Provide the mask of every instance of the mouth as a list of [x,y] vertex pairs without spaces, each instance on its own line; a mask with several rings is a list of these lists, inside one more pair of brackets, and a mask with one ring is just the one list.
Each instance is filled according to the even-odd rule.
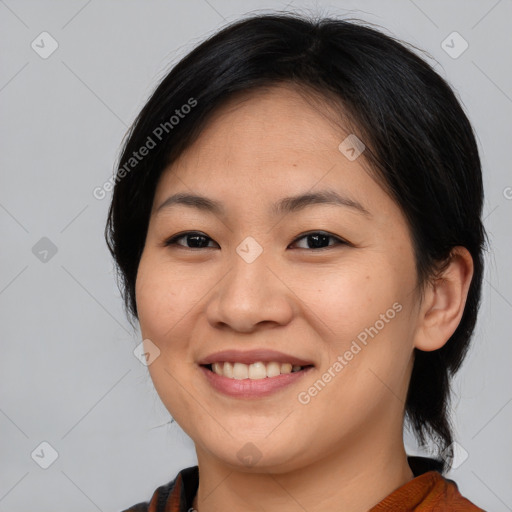
[[247,379],[254,380],[272,379],[281,375],[286,375],[294,373],[302,372],[309,368],[313,367],[313,365],[295,365],[291,363],[284,363],[276,361],[265,362],[259,361],[249,364],[238,362],[226,361],[222,361],[209,364],[199,365],[217,375],[228,379],[237,380],[243,380]]
[[[259,399],[269,396],[292,386],[300,381],[310,372],[314,370],[314,365],[308,365],[302,366],[289,363],[266,362],[259,361],[248,365],[243,363],[219,362],[199,366],[207,384],[211,389],[221,394],[232,398],[243,399]],[[226,372],[230,377],[223,373]]]
[[197,362],[207,385],[214,391],[231,398],[246,399],[256,399],[266,397],[290,387],[297,383],[315,368],[313,362],[288,354],[271,350],[258,349],[249,351],[227,350],[211,354]]

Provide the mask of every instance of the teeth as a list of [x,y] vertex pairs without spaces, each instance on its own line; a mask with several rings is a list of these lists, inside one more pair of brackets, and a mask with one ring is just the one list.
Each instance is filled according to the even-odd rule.
[[287,374],[299,371],[304,367],[288,363],[268,362],[270,363],[256,362],[249,365],[237,362],[233,363],[229,362],[217,362],[212,364],[212,371],[218,375],[239,380],[249,379],[253,380],[257,380],[266,378],[275,377],[281,374]]
[[267,374],[266,373],[266,369],[265,365],[261,362],[257,362],[250,365],[249,364],[248,374],[249,378],[254,380],[266,378]]
[[274,377],[280,375],[280,364],[276,362],[271,362],[267,364],[267,377]]
[[249,376],[249,367],[245,364],[236,362],[234,365],[233,370],[233,377],[238,380],[247,379]]
[[230,378],[234,378],[234,371],[233,367],[234,365],[228,362],[224,362],[223,368],[220,364],[220,372],[215,372],[221,375],[223,375]]
[[280,368],[281,374],[286,374],[291,373],[292,369],[292,365],[288,363],[282,363]]

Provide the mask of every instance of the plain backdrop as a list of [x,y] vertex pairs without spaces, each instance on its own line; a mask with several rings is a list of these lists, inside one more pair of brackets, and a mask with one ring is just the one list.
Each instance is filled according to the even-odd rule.
[[[111,177],[124,133],[160,79],[186,52],[227,23],[250,13],[281,9],[358,18],[380,25],[384,31],[427,51],[436,70],[454,87],[476,131],[482,160],[486,192],[484,221],[490,237],[480,316],[471,351],[454,383],[454,418],[459,465],[447,475],[458,483],[461,492],[484,509],[499,512],[512,510],[512,407],[510,319],[512,315],[512,278],[511,265],[512,177],[510,161],[512,102],[512,30],[512,2],[508,0],[447,0],[270,1],[200,0],[177,1],[117,0],[30,1],[0,0],[0,106],[1,110],[0,167],[0,305],[2,350],[0,360],[0,512],[45,511],[117,511],[149,498],[156,487],[170,481],[180,469],[197,463],[192,441],[171,420],[153,388],[146,368],[132,353],[141,340],[126,319],[103,234],[110,195],[99,201],[92,191]],[[420,453],[412,437],[405,435],[409,454]]]

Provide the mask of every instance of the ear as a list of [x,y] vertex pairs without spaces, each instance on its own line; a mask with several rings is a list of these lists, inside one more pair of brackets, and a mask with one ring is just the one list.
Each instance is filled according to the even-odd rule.
[[457,246],[451,251],[448,264],[434,280],[425,287],[424,298],[421,304],[418,319],[418,324],[415,335],[414,346],[420,350],[431,351],[441,348],[450,338],[458,326],[462,317],[473,273],[473,260],[467,248]]

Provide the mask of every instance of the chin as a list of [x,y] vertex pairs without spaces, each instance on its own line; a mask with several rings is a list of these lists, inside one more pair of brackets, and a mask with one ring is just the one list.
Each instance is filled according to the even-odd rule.
[[261,435],[255,437],[248,434],[242,438],[232,438],[226,434],[221,442],[212,444],[212,437],[208,436],[206,443],[199,443],[215,458],[221,463],[236,471],[251,473],[267,472],[272,473],[285,473],[302,465],[306,464],[304,446],[298,443],[296,437],[284,431],[283,436],[273,435],[267,438]]

